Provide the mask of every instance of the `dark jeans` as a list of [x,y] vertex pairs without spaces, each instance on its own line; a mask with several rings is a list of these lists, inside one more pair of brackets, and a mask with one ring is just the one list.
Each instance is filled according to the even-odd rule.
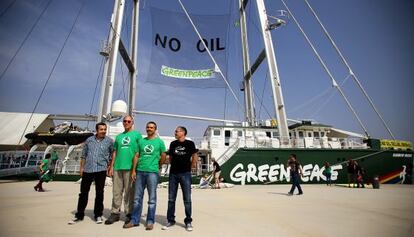
[[326,183],[327,185],[331,185],[332,183],[331,178],[331,174],[326,174]]
[[289,193],[293,194],[294,191],[297,186],[299,193],[299,194],[303,193],[299,182],[300,181],[300,177],[298,173],[291,173],[291,176],[292,186]]
[[104,190],[106,175],[106,170],[101,172],[89,173],[83,173],[82,178],[79,197],[78,201],[76,217],[82,219],[84,218],[84,212],[88,202],[88,197],[91,185],[94,180],[95,182],[95,186],[96,194],[94,208],[94,217],[96,218],[102,216],[104,207],[103,205],[104,195]]
[[186,216],[183,223],[187,224],[192,222],[192,217],[191,219],[192,212],[191,189],[191,172],[187,172],[185,173],[173,174],[169,174],[168,202],[167,219],[169,223],[175,223],[175,206],[178,188],[178,183],[181,186]]

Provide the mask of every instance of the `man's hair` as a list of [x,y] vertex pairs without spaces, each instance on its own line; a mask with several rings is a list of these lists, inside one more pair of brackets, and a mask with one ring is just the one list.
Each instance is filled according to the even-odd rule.
[[148,121],[146,125],[151,124],[153,124],[154,125],[156,130],[157,130],[157,124],[153,121],[149,121],[149,123]]
[[100,123],[97,123],[95,127],[96,131],[98,130],[99,126],[103,126],[107,127],[106,123],[102,122],[98,122]]
[[49,154],[48,152],[45,156],[46,159],[49,159],[51,156],[50,152]]
[[124,119],[128,117],[131,118],[132,121],[134,121],[134,120],[133,116],[129,115],[127,115],[122,118]]
[[180,129],[184,131],[184,135],[187,135],[187,131],[186,127],[182,126],[178,126],[177,129]]
[[290,156],[296,159],[296,157],[297,159],[296,154],[291,154]]

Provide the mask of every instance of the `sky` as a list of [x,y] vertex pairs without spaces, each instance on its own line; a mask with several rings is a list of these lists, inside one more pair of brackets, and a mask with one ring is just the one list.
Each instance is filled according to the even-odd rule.
[[[0,111],[13,112],[30,112],[54,114],[96,114],[100,87],[102,57],[99,53],[101,42],[107,38],[114,0],[74,0],[70,1],[46,0],[1,0],[0,8]],[[414,119],[412,104],[414,83],[412,76],[414,72],[414,2],[409,0],[392,1],[388,0],[336,0],[309,0],[310,3],[333,38],[397,139],[414,142],[414,130],[411,123]],[[364,133],[341,96],[332,86],[331,80],[304,39],[293,19],[289,17],[285,26],[272,31],[273,39],[287,116],[291,119],[309,119],[341,129]],[[150,6],[182,13],[178,1],[172,0],[141,1],[139,29],[137,92],[136,109],[139,110],[244,121],[244,113],[228,89],[185,88],[148,83],[151,49],[152,44]],[[285,1],[308,35],[360,117],[372,138],[391,138],[386,130],[352,79],[348,77],[349,73],[324,35],[316,20],[302,0]],[[198,1],[182,0],[190,13],[196,15],[213,15],[230,14],[229,29],[226,46],[228,50],[227,77],[240,102],[244,104],[239,87],[242,76],[242,68],[239,29],[237,25],[237,1],[226,0]],[[136,119],[136,128],[143,132],[146,121],[157,121],[160,135],[173,135],[174,128],[178,125],[187,126],[190,137],[201,137],[206,127],[213,123],[172,118],[138,115]],[[262,64],[253,80],[255,93],[256,115],[260,121],[274,116],[267,65]],[[250,1],[247,7],[250,54],[252,63],[264,46],[258,30],[258,18],[254,1]],[[127,78],[127,68],[118,63],[113,100],[126,98],[125,82]],[[121,36],[129,49],[131,18],[131,1],[126,0],[124,25]],[[279,11],[286,9],[280,0],[265,0],[268,15],[277,16]],[[47,84],[37,106],[35,106],[45,84]],[[186,21],[180,27],[189,27]],[[75,17],[81,11],[75,24]],[[60,51],[60,56],[53,68]]]

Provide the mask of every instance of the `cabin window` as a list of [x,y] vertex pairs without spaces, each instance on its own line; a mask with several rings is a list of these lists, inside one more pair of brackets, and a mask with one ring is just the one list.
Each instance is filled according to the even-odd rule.
[[324,137],[325,136],[325,132],[321,132],[321,137]]
[[229,146],[230,142],[230,138],[231,134],[230,130],[225,130],[225,146]]
[[273,139],[274,138],[280,137],[279,136],[278,132],[272,132]]
[[319,132],[313,132],[313,136],[316,138],[319,138]]
[[213,135],[216,136],[220,136],[221,134],[220,135],[220,130],[216,129],[214,130],[213,131]]
[[266,132],[266,136],[270,138],[271,138],[271,132],[267,131]]
[[292,138],[292,135],[290,131],[289,133],[289,137]]
[[299,138],[303,138],[304,136],[304,135],[303,131],[299,131]]
[[312,133],[310,132],[308,132],[308,137],[312,137]]
[[237,131],[237,136],[240,137],[244,136],[243,135],[243,132],[240,130]]

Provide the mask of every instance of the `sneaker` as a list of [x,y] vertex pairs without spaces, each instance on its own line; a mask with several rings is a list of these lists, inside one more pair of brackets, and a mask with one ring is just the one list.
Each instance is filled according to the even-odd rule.
[[37,191],[38,191],[38,186],[34,186],[34,190]]
[[127,214],[125,218],[125,222],[124,223],[126,224],[130,222],[131,220],[131,214]]
[[69,225],[72,225],[77,223],[84,220],[82,219],[84,218],[79,218],[75,216],[75,217],[68,222]]
[[114,223],[115,222],[119,221],[120,217],[120,215],[118,214],[111,214],[109,218],[105,221],[105,225],[109,225]]
[[286,195],[291,196],[294,194],[292,192],[287,192],[289,193]]
[[123,229],[124,227],[125,229],[139,226],[139,224],[134,224],[132,221],[123,225]]
[[150,224],[146,225],[145,231],[146,230],[152,230],[154,226],[153,224]]
[[162,230],[167,230],[171,227],[175,225],[175,223],[169,222],[164,226],[163,225]]
[[301,192],[296,195],[303,195],[303,192]]
[[99,216],[95,218],[96,224],[102,224],[103,223],[103,219],[102,216]]
[[187,231],[193,231],[193,227],[191,223],[187,223],[185,228],[186,228]]

